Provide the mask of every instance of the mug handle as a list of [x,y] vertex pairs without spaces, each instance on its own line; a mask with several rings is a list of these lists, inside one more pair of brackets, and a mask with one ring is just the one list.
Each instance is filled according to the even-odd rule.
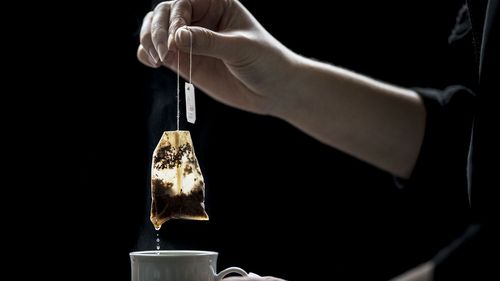
[[217,274],[216,275],[215,281],[219,281],[221,280],[227,275],[231,273],[234,273],[239,274],[242,276],[248,276],[248,274],[242,269],[238,267],[230,267],[228,268],[223,270]]

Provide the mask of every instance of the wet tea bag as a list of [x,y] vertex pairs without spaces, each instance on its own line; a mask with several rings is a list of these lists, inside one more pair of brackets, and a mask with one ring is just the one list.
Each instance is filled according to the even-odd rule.
[[[177,131],[165,131],[162,136],[153,153],[151,176],[151,189],[152,201],[150,219],[157,230],[170,219],[208,220],[208,216],[205,211],[204,200],[205,191],[204,180],[194,150],[190,132],[179,130],[180,126],[180,78],[179,71],[177,71]],[[188,122],[194,123],[196,118],[194,92],[195,90],[191,80],[192,66],[192,34],[191,37],[191,49],[189,55],[189,83],[185,82],[186,110],[186,115]],[[177,55],[177,69],[180,69],[180,53],[178,50]]]
[[153,153],[151,182],[152,200],[150,219],[156,229],[160,228],[162,224],[171,219],[208,220],[208,216],[205,211],[204,202],[204,194],[205,192],[204,181],[194,150],[190,131],[165,131],[160,140]]

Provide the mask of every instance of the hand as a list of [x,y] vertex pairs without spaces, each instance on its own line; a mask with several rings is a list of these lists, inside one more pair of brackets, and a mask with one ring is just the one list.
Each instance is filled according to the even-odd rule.
[[268,276],[264,277],[262,277],[258,275],[253,273],[249,273],[248,276],[244,277],[228,277],[223,279],[223,281],[286,281],[283,279],[281,279],[273,277]]
[[432,261],[428,261],[428,262],[422,264],[416,267],[411,269],[404,273],[390,280],[391,281],[429,281],[433,280],[434,267],[435,267],[434,263]]
[[152,67],[166,66],[175,71],[177,67],[177,50],[180,50],[180,73],[185,79],[189,74],[189,51],[192,43],[193,58],[192,67],[192,79],[195,84],[214,99],[231,106],[256,113],[273,115],[286,121],[322,142],[400,177],[408,178],[411,174],[419,152],[425,129],[426,112],[423,102],[416,92],[378,81],[342,68],[302,57],[290,51],[269,34],[237,0],[177,0],[173,2],[162,2],[151,12],[146,15],[141,31],[141,42],[137,55],[140,61]]
[[192,39],[193,60],[192,65],[192,80],[199,88],[218,101],[240,109],[267,115],[280,94],[286,92],[283,86],[284,81],[289,81],[293,54],[268,33],[246,9],[236,0],[178,0],[163,2],[145,16],[141,30],[140,43],[137,54],[138,58],[143,64],[154,68],[164,65],[175,71],[177,70],[177,50],[181,50],[180,61],[180,73],[185,78],[189,78],[189,53]]

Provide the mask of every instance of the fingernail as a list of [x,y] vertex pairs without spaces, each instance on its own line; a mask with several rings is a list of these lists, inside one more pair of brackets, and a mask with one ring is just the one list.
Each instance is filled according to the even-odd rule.
[[156,67],[154,68],[158,67],[157,64],[157,63],[152,57],[148,57],[149,61],[151,67]]
[[177,50],[177,46],[174,43],[174,36],[170,35],[168,38],[167,44],[168,46],[168,50],[174,52],[178,51]]
[[159,43],[157,46],[157,50],[161,61],[163,61],[164,60],[168,50],[164,43]]
[[154,62],[155,65],[158,62],[159,58],[157,53],[156,50],[155,50],[152,48],[151,47],[148,51],[149,54],[151,58]]

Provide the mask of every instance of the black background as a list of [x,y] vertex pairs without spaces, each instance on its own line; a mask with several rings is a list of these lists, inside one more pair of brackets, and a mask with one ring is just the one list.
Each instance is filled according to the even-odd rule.
[[[198,119],[196,125],[181,124],[192,133],[197,156],[206,180],[206,205],[210,222],[170,221],[161,228],[162,249],[202,249],[220,252],[218,268],[239,266],[256,273],[294,280],[332,279],[337,280],[385,280],[431,257],[456,234],[461,225],[446,224],[443,217],[435,214],[433,207],[437,203],[424,191],[399,189],[394,185],[392,176],[317,142],[281,120],[242,112],[217,103],[198,91],[197,97]],[[56,23],[74,27],[74,32],[49,32],[45,40],[57,59],[46,59],[58,69],[58,79],[50,78],[52,94],[43,98],[47,118],[35,135],[48,144],[39,157],[45,159],[43,166],[44,191],[32,186],[31,208],[19,208],[43,225],[32,230],[26,239],[34,250],[56,249],[66,254],[58,263],[78,277],[119,280],[129,280],[129,251],[155,248],[155,232],[148,220],[150,156],[162,131],[175,129],[174,97],[175,75],[168,70],[150,70],[136,61],[135,55],[142,16],[152,8],[148,1],[106,3],[89,2],[68,6],[65,17],[46,16]],[[274,36],[297,53],[348,68],[397,85],[442,88],[454,81],[447,39],[462,1],[425,1],[373,1],[342,3],[244,1],[242,2]],[[17,227],[20,238],[25,229]]]

